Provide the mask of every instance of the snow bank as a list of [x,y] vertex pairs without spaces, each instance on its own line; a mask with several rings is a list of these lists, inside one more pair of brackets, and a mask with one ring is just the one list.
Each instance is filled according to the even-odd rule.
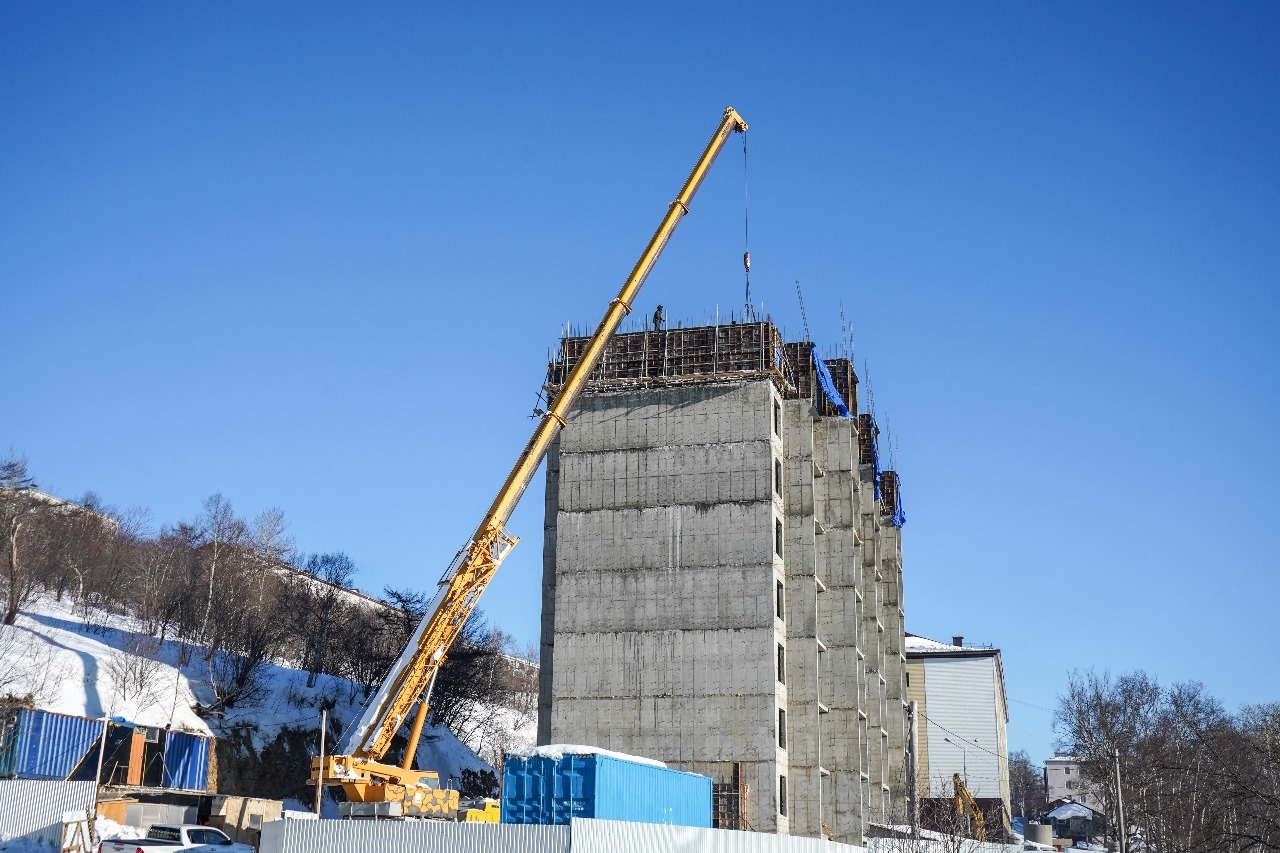
[[668,766],[664,763],[650,758],[631,755],[591,746],[568,744],[554,744],[550,745],[529,747],[509,751],[509,755],[522,758],[542,757],[557,760],[567,754],[572,755],[593,754],[663,768]]
[[97,839],[137,840],[146,837],[146,831],[138,827],[123,825],[101,815],[98,815],[95,821],[94,831]]

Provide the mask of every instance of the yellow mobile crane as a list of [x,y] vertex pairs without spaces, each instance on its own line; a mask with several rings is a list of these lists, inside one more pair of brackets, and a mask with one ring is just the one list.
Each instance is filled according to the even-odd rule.
[[[492,577],[519,539],[506,532],[505,525],[580,394],[608,342],[631,309],[631,305],[730,134],[747,130],[746,122],[730,107],[654,234],[604,316],[562,389],[546,411],[473,535],[455,557],[438,583],[438,590],[422,622],[381,685],[346,732],[336,754],[313,760],[312,783],[342,786],[349,801],[367,803],[402,803],[404,814],[453,818],[458,808],[458,792],[441,790],[438,773],[412,767],[428,708],[431,688],[450,648]],[[381,763],[412,708],[417,704],[403,760],[399,766]]]

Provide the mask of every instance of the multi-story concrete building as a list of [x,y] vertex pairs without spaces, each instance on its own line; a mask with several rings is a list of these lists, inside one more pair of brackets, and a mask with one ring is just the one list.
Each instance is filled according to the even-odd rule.
[[[896,473],[880,469],[874,419],[857,411],[857,379],[848,360],[814,360],[812,343],[784,344],[776,327],[766,322],[617,335],[547,461],[539,743],[582,743],[655,758],[675,767],[712,776],[724,792],[735,781],[747,787],[729,825],[861,843],[869,821],[888,818],[903,791],[905,670],[900,529],[903,518]],[[548,377],[553,392],[582,351],[583,338],[565,338]]]
[[1044,780],[1046,802],[1052,802],[1062,799],[1069,799],[1098,809],[1103,801],[1100,792],[1084,779],[1078,759],[1070,756],[1057,755],[1045,761]]
[[949,644],[906,634],[907,697],[917,702],[918,724],[918,788],[922,797],[950,801],[952,774],[960,774],[972,795],[980,802],[989,822],[1006,824],[1011,813],[1007,733],[1008,709],[999,649],[965,646],[959,635]]

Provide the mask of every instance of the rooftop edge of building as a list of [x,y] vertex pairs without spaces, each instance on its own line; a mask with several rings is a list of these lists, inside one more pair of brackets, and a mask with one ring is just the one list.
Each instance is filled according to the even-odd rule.
[[[814,361],[813,341],[786,342],[780,330],[770,320],[686,327],[649,329],[616,334],[606,344],[600,360],[583,391],[588,394],[647,387],[691,384],[711,384],[755,379],[771,381],[785,399],[814,398],[820,415],[831,416],[840,414],[837,404],[824,394],[815,394],[819,381]],[[561,388],[589,345],[590,336],[565,336],[560,339],[555,357],[548,364],[547,391],[554,394]],[[840,397],[850,412],[858,412],[857,388],[859,380],[849,358],[821,359]]]

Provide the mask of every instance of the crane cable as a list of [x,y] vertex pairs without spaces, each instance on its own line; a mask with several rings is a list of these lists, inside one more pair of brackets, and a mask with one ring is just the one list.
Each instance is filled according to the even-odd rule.
[[749,249],[749,187],[748,180],[746,132],[742,132],[743,152],[744,204],[744,251],[743,258],[745,282],[744,322],[753,322],[755,318],[752,303],[750,287],[750,279],[751,257]]

